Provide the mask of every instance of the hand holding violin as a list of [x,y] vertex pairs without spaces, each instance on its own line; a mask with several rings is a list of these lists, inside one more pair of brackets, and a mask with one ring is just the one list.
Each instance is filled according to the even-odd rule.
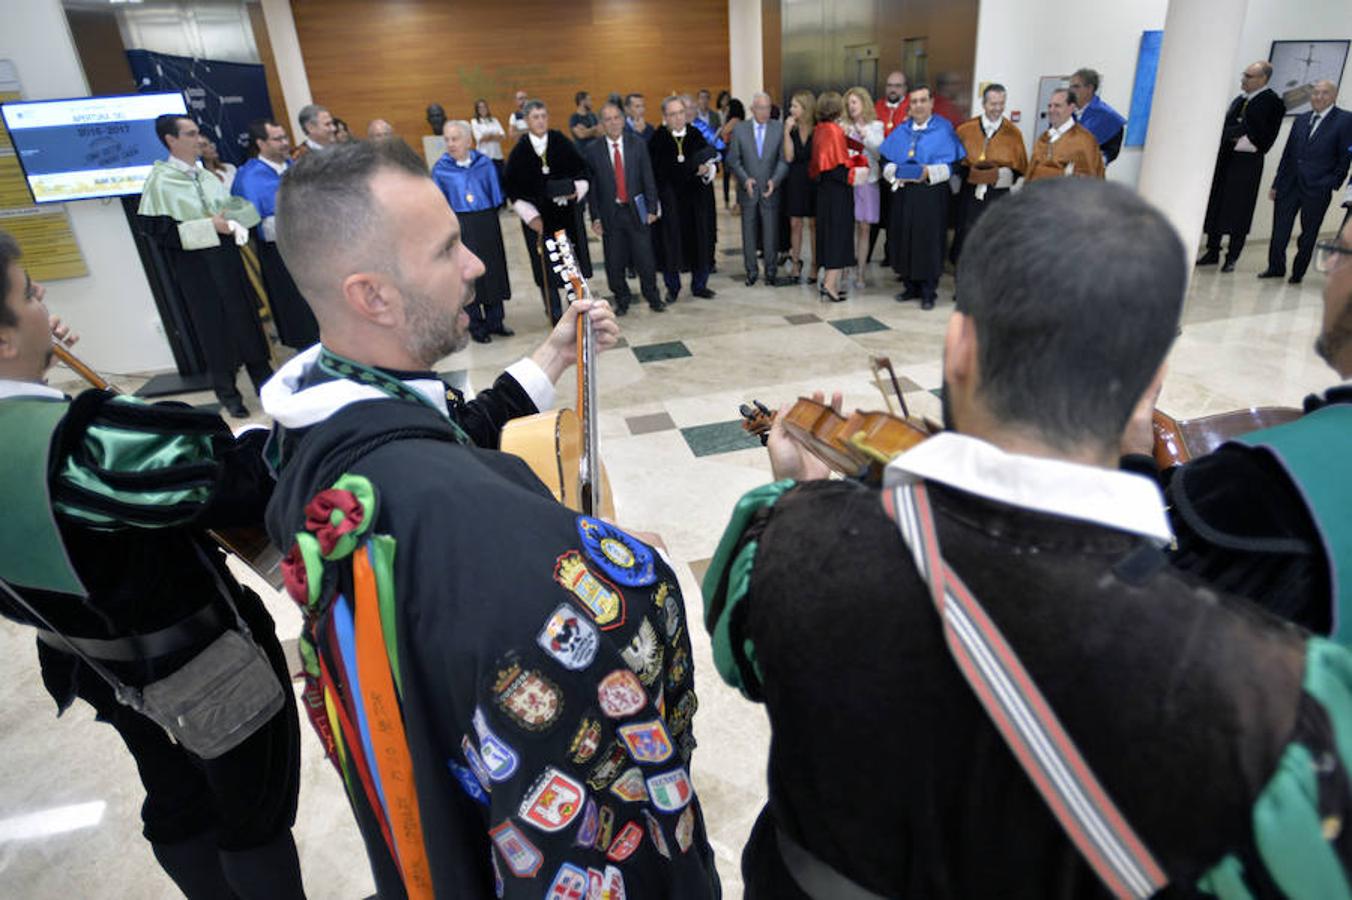
[[[786,478],[802,481],[825,479],[831,476],[831,468],[803,444],[790,436],[784,425],[789,409],[794,405],[790,402],[783,405],[770,429],[766,444],[769,454],[773,476],[777,481]],[[843,400],[842,392],[834,391],[831,397],[831,409],[840,414]],[[824,391],[815,391],[811,398],[820,404],[825,402]]]

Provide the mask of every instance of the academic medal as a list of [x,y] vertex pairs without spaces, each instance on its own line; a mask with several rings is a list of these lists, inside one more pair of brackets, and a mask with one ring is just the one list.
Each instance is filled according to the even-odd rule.
[[684,163],[685,159],[684,154],[678,154],[676,158],[678,163]]
[[550,167],[546,164],[542,164],[542,170],[541,168],[542,174],[546,175],[550,174]]
[[466,203],[470,204],[474,203],[475,199],[473,193],[466,193]]

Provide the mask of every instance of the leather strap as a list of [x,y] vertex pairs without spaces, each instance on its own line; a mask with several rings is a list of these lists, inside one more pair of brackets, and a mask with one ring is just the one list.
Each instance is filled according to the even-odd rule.
[[85,638],[66,635],[59,636],[54,632],[40,627],[36,629],[38,639],[46,645],[64,653],[70,653],[72,646],[86,656],[106,662],[134,662],[166,656],[189,648],[221,633],[233,624],[233,619],[219,604],[213,602],[187,617],[163,629],[114,639]]

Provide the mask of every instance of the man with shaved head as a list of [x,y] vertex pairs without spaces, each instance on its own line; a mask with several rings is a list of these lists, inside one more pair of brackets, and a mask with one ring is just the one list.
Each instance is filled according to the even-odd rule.
[[378,118],[371,121],[367,127],[367,138],[370,140],[376,140],[394,137],[395,133],[392,125],[386,120]]
[[279,192],[278,237],[282,252],[321,325],[321,344],[291,360],[265,392],[265,406],[277,422],[273,447],[280,475],[266,517],[269,532],[286,553],[287,590],[306,610],[302,637],[307,709],[344,781],[381,897],[583,896],[593,873],[611,896],[717,898],[717,875],[688,768],[694,747],[692,654],[677,577],[654,548],[607,522],[580,515],[559,504],[521,460],[495,450],[505,420],[552,406],[554,381],[574,362],[578,317],[589,316],[602,350],[619,338],[613,313],[602,301],[572,303],[544,345],[467,404],[436,377],[435,366],[468,342],[467,306],[485,266],[465,244],[459,219],[416,155],[401,141],[363,141],[309,156],[292,169]]
[[1200,267],[1219,263],[1222,238],[1228,235],[1228,246],[1222,272],[1233,272],[1251,226],[1261,180],[1265,155],[1276,141],[1286,109],[1281,99],[1268,85],[1273,66],[1267,61],[1257,61],[1245,68],[1241,76],[1241,92],[1232,102],[1226,114],[1204,225],[1207,238],[1206,251],[1196,262]]
[[1269,197],[1275,204],[1268,268],[1258,278],[1280,278],[1286,274],[1286,252],[1297,213],[1301,221],[1301,231],[1289,279],[1291,284],[1300,284],[1312,258],[1318,233],[1332,196],[1347,175],[1352,154],[1352,114],[1334,105],[1338,88],[1333,82],[1325,80],[1314,83],[1310,101],[1312,110],[1294,119]]

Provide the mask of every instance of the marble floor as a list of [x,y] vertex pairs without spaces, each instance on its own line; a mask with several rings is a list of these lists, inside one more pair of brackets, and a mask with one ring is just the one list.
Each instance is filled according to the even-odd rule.
[[[770,478],[765,451],[739,431],[737,406],[755,398],[773,407],[814,389],[843,389],[847,407],[881,408],[883,400],[868,368],[871,354],[890,357],[912,410],[937,417],[942,333],[952,305],[952,280],[945,277],[937,310],[893,302],[893,277],[872,267],[869,286],[841,304],[820,303],[815,286],[746,288],[741,277],[740,227],[723,212],[715,300],[683,299],[663,315],[639,305],[622,321],[626,345],[600,358],[601,449],[614,487],[620,524],[661,534],[670,550],[690,609],[702,609],[698,583],[737,497]],[[78,704],[58,721],[38,678],[30,632],[6,626],[0,629],[0,759],[0,894],[26,898],[103,897],[170,898],[179,894],[157,867],[139,832],[140,789],[134,766],[110,728],[95,724],[89,709]],[[1200,269],[1194,279],[1160,407],[1173,415],[1192,416],[1252,405],[1293,405],[1335,379],[1310,350],[1318,328],[1322,277],[1312,272],[1302,286],[1254,279],[1266,250],[1254,245],[1234,275]],[[694,724],[699,743],[693,766],[728,898],[741,897],[738,855],[764,797],[768,727],[761,710],[718,682],[705,633],[693,629],[701,707]],[[372,893],[371,877],[336,774],[323,759],[307,724],[303,723],[303,775],[296,835],[308,891],[315,898],[360,898]],[[507,320],[518,334],[453,355],[441,367],[480,386],[537,345],[548,329],[514,222],[504,219],[515,297],[508,305]],[[242,571],[267,597],[282,636],[292,646],[301,622],[292,605]],[[145,374],[116,379],[130,389],[144,382]],[[574,390],[566,375],[558,396],[566,403]],[[69,387],[69,374],[57,369],[52,382]],[[207,395],[189,395],[188,402],[208,403]],[[596,293],[607,293],[599,269]]]

